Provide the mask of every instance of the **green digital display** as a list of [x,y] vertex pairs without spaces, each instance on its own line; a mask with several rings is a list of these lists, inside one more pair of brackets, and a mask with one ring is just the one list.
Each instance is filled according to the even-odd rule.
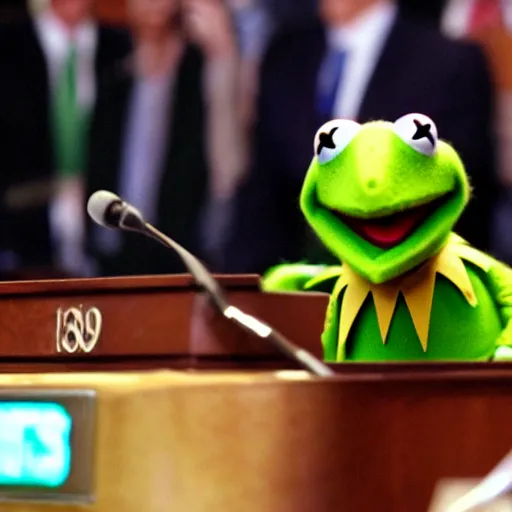
[[55,403],[45,402],[0,401],[0,486],[7,486],[11,487],[22,486],[53,488],[61,486],[69,476],[71,468],[71,440],[72,418],[63,406]]

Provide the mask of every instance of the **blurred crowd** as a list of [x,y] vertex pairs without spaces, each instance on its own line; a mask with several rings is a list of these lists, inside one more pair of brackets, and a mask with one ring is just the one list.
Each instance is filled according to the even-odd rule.
[[410,112],[424,113],[436,122],[440,138],[449,141],[462,156],[474,190],[472,199],[456,231],[477,247],[512,264],[512,66],[512,0],[165,0],[128,0],[118,2],[126,21],[116,27],[101,20],[94,0],[35,0],[20,17],[6,11],[0,30],[0,273],[2,279],[172,273],[185,271],[179,259],[149,239],[98,227],[86,216],[87,197],[98,188],[113,191],[143,211],[145,218],[206,262],[215,272],[260,273],[282,261],[332,262],[331,257],[306,227],[297,203],[301,185],[313,154],[313,139],[318,127],[331,118],[347,118],[362,122],[378,119],[393,121]]

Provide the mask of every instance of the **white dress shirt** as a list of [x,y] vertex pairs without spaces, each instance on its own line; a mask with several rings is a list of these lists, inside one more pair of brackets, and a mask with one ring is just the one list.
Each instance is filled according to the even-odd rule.
[[250,0],[242,3],[232,0],[227,2],[233,16],[235,27],[238,37],[242,59],[255,59],[259,60],[265,52],[274,28],[273,21],[265,6],[261,0]]
[[71,34],[63,23],[48,9],[41,13],[36,19],[37,33],[46,59],[50,82],[50,90],[52,91],[56,85],[61,71],[68,55],[70,44],[74,43],[77,49],[78,61],[77,92],[79,104],[85,108],[90,108],[94,103],[96,91],[95,61],[97,42],[97,29],[93,22],[88,20],[81,23]]
[[[46,61],[49,79],[51,101],[61,71],[69,53],[70,44],[74,42],[77,53],[77,95],[79,104],[86,110],[90,109],[95,101],[96,85],[95,61],[97,42],[97,29],[91,21],[84,21],[71,34],[68,29],[50,9],[46,9],[34,19],[37,33]],[[84,254],[85,227],[84,196],[84,185],[82,177],[70,177],[56,183],[56,191],[49,209],[51,235],[55,249],[57,263],[63,270],[79,275],[90,275],[93,271]]]
[[132,93],[123,149],[123,154],[121,166],[120,187],[121,196],[138,208],[149,222],[155,222],[157,218],[157,213],[164,163],[168,147],[167,143],[170,130],[169,121],[172,117],[172,105],[173,77],[169,74],[149,78],[143,77],[136,80]]
[[348,52],[341,78],[333,115],[337,118],[357,119],[358,114],[369,83],[397,14],[397,8],[394,3],[382,2],[366,10],[358,17],[350,23],[339,27],[333,26],[328,28],[327,41],[330,48],[342,52]]
[[[468,31],[471,14],[475,8],[476,0],[450,0],[447,5],[443,14],[441,25],[442,30],[448,37],[459,38],[467,35]],[[505,25],[510,30],[512,30],[512,0],[497,0],[500,4]]]

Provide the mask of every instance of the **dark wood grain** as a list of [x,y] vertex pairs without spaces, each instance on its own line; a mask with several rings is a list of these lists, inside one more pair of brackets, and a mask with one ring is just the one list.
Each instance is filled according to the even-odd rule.
[[[216,438],[225,451],[238,442],[275,443],[276,450],[269,452],[275,465],[276,492],[289,497],[290,510],[426,511],[435,484],[443,477],[481,477],[512,447],[512,365],[505,363],[345,363],[330,366],[338,373],[334,379],[292,382],[284,388],[252,384],[240,390],[240,395],[230,395],[231,391],[203,389],[196,397],[191,391],[184,414],[197,400],[204,404],[204,421],[211,417],[207,404],[220,401],[215,413],[243,423],[251,434],[236,440],[219,431]],[[265,343],[246,334],[218,315],[187,276],[47,281],[0,284],[0,373],[132,371],[172,368],[194,373],[220,370],[265,371],[271,369],[294,369],[295,365]],[[274,325],[292,340],[321,357],[320,338],[328,296],[323,294],[268,294],[259,292],[255,276],[220,277],[232,303]],[[103,333],[93,353],[64,354],[55,352],[56,309],[80,305],[99,308],[103,316]],[[206,486],[215,481],[219,464],[195,470]],[[244,450],[251,461],[253,450]],[[183,418],[183,433],[189,424]],[[220,456],[220,447],[211,457]],[[287,480],[280,480],[278,475],[286,475]]]
[[[228,358],[238,356],[265,358],[269,361],[283,362],[283,357],[268,343],[250,335],[233,325],[213,308],[188,275],[175,276],[7,282],[0,284],[0,363],[8,363],[11,358],[37,359],[38,364],[49,358],[59,357],[64,363],[72,360],[91,361],[99,357],[131,358],[153,356],[155,367],[162,367],[166,359],[208,356],[221,356]],[[321,357],[320,335],[328,298],[325,294],[268,294],[258,291],[258,276],[219,276],[219,280],[226,290],[231,303],[269,323],[299,344]],[[96,308],[100,311],[103,319],[102,331],[96,347],[89,353],[77,352],[70,354],[58,351],[56,338],[57,312],[71,307]],[[304,320],[299,322],[292,320],[298,316]]]
[[456,378],[460,379],[476,377],[494,379],[510,378],[512,370],[512,364],[508,362],[433,362],[392,362],[370,363],[343,363],[333,364],[329,366],[338,373],[349,374],[360,376],[372,375],[382,379],[405,379],[412,378],[416,380],[420,378],[433,379]]
[[[323,485],[318,481],[320,498],[317,504],[318,510],[397,511],[426,511],[435,485],[443,477],[481,477],[495,465],[510,449],[512,442],[510,423],[512,419],[512,374],[498,379],[475,375],[471,378],[448,377],[433,379],[423,376],[416,379],[404,365],[407,376],[391,375],[384,379],[372,378],[345,378],[324,387],[325,394],[315,397],[323,403],[311,411],[302,411],[304,415],[315,413],[324,428],[317,435],[329,440],[325,443],[316,439],[319,461],[324,456],[331,471]],[[310,397],[303,385],[302,394],[297,391],[295,399],[307,402]]]
[[[114,290],[119,292],[123,290],[140,290],[147,291],[164,290],[197,289],[191,274],[177,274],[175,275],[143,276],[117,277],[82,279],[61,279],[10,281],[0,282],[0,295],[4,296],[15,295],[32,295],[36,294],[51,295],[65,295],[69,293],[74,294],[81,292],[94,293],[103,291]],[[230,289],[246,288],[253,290],[257,290],[259,286],[259,276],[255,275],[220,275],[216,277],[222,285]]]
[[[512,442],[512,371],[495,378],[488,373],[474,372],[473,376],[456,374],[434,379],[433,372],[415,377],[414,369],[404,364],[400,373],[361,375],[351,372],[328,379],[286,378],[262,373],[189,371],[190,380],[187,384],[182,373],[169,376],[169,386],[147,386],[150,381],[164,378],[146,373],[143,379],[108,400],[105,389],[99,400],[103,403],[98,449],[98,501],[87,507],[65,508],[70,511],[110,512],[114,510],[156,512],[166,511],[171,501],[176,510],[223,510],[303,512],[331,511],[384,512],[426,512],[435,486],[441,478],[479,478],[489,471],[510,449]],[[67,374],[58,387],[95,387],[94,376],[86,383],[74,374]],[[5,512],[35,512],[40,509],[25,504],[6,506]],[[49,376],[34,382],[54,389]],[[3,384],[21,386],[3,376]],[[18,378],[27,385],[27,375]],[[103,378],[96,376],[99,388]],[[168,469],[162,479],[162,467]],[[125,491],[130,488],[129,501]]]

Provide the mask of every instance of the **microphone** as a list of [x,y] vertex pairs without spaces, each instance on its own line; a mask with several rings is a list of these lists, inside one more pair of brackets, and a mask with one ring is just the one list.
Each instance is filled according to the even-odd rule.
[[214,305],[225,318],[262,339],[270,341],[278,349],[290,358],[312,373],[318,376],[333,376],[334,372],[320,360],[307,351],[293,344],[280,333],[267,324],[235,307],[228,302],[220,284],[200,261],[191,253],[175,241],[162,233],[149,223],[145,221],[140,211],[111,192],[101,190],[92,194],[88,201],[87,211],[92,220],[103,227],[136,232],[152,238],[168,248],[174,250],[180,257],[197,284],[206,292]]

